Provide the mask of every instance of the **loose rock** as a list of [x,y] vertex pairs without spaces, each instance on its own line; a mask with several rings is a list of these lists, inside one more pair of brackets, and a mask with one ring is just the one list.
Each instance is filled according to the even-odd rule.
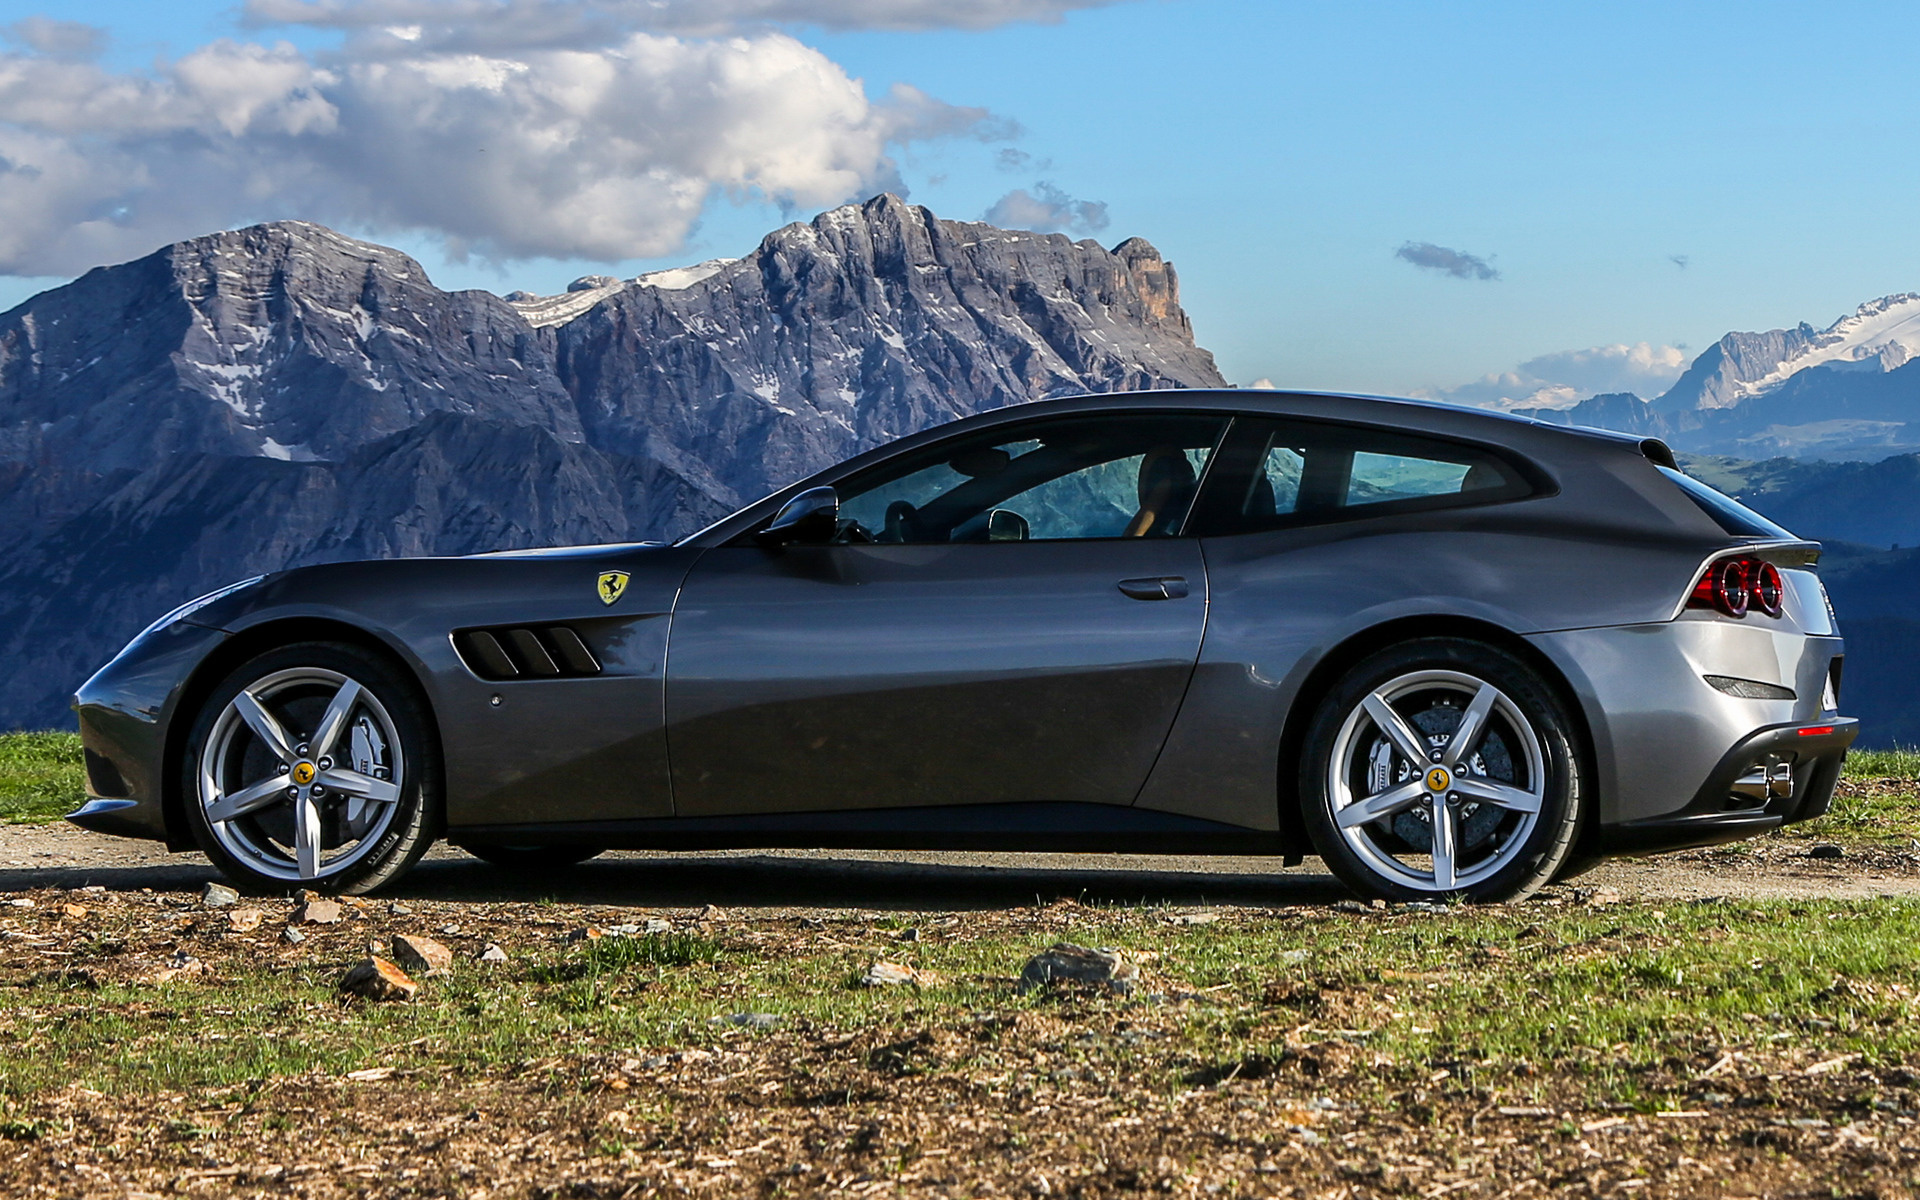
[[239,899],[239,894],[234,888],[215,882],[208,882],[203,888],[200,895],[200,904],[212,908],[229,907],[235,905]]
[[282,931],[281,938],[290,945],[297,945],[306,941],[306,935],[289,925]]
[[250,932],[258,928],[262,922],[264,915],[260,910],[251,908],[236,908],[226,913],[226,919],[230,929],[234,932]]
[[412,999],[420,985],[393,963],[377,957],[370,957],[354,964],[343,977],[339,985],[342,991],[376,1001],[404,1001]]
[[1845,851],[1841,846],[1832,844],[1819,844],[1812,847],[1808,852],[1809,857],[1816,859],[1839,859],[1845,857]]
[[597,941],[605,936],[604,930],[590,925],[570,930],[565,936],[565,941],[574,944]]
[[1218,922],[1220,918],[1220,913],[1209,911],[1191,913],[1171,914],[1165,917],[1167,923],[1178,926],[1199,926],[1212,924]]
[[877,961],[870,965],[860,980],[861,986],[870,987],[909,985],[919,985],[923,982],[918,972],[910,966],[886,961]]
[[291,917],[292,922],[299,924],[335,924],[341,920],[342,912],[340,905],[334,901],[322,898],[316,898],[304,902],[296,908]]
[[[778,1025],[784,1018],[778,1014],[755,1012],[741,1012],[728,1015],[724,1019],[724,1023],[755,1029],[765,1029]],[[716,1023],[723,1019],[715,1018]]]
[[480,961],[492,963],[508,962],[508,955],[499,945],[489,943],[479,956]]
[[1091,949],[1070,943],[1057,943],[1046,951],[1029,959],[1022,970],[1020,990],[1027,991],[1058,981],[1084,982],[1103,986],[1118,994],[1128,994],[1137,987],[1139,980],[1138,968],[1118,951],[1110,948]]
[[430,938],[412,935],[396,935],[391,939],[390,947],[394,961],[407,971],[415,975],[430,976],[447,972],[452,966],[453,952],[445,945]]

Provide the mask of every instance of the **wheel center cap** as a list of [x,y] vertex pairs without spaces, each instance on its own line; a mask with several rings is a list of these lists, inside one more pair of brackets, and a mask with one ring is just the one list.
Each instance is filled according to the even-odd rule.
[[295,764],[290,774],[293,781],[296,785],[304,787],[312,783],[317,774],[315,765],[309,761],[302,760]]
[[1425,784],[1430,791],[1437,793],[1444,791],[1451,785],[1452,779],[1450,772],[1444,767],[1436,765],[1428,770],[1425,777]]

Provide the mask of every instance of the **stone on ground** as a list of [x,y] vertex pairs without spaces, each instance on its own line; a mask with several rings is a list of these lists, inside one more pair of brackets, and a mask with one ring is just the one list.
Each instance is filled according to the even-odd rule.
[[436,940],[418,935],[396,935],[391,939],[390,947],[394,961],[407,971],[415,975],[428,976],[445,973],[451,968],[453,961],[453,950]]
[[1070,943],[1057,943],[1046,951],[1029,959],[1023,969],[1020,982],[1021,991],[1027,991],[1061,981],[1095,984],[1120,994],[1129,994],[1139,983],[1138,967],[1116,950],[1108,948],[1088,948]]
[[342,991],[376,1001],[403,1001],[412,999],[420,985],[393,963],[379,957],[370,957],[354,964],[341,979],[340,986]]

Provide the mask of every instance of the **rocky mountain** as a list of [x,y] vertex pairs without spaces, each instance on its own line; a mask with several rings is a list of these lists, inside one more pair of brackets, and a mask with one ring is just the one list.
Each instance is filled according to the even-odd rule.
[[1908,293],[1871,301],[1821,331],[1803,323],[1793,329],[1728,334],[1697,358],[1667,392],[1649,402],[1627,393],[1595,396],[1569,409],[1523,409],[1524,414],[1555,422],[1612,428],[1661,437],[1679,450],[1754,459],[1779,455],[1832,459],[1869,459],[1920,451],[1920,294]]
[[70,690],[149,619],[188,597],[246,575],[316,561],[675,536],[842,457],[937,422],[1007,404],[1084,391],[1222,385],[1210,355],[1195,345],[1172,266],[1139,238],[1114,246],[941,219],[889,195],[772,232],[751,255],[622,281],[591,276],[560,297],[440,291],[408,256],[306,223],[283,222],[181,242],[135,262],[101,268],[0,315],[0,653],[12,669],[0,680],[0,728],[64,725]]

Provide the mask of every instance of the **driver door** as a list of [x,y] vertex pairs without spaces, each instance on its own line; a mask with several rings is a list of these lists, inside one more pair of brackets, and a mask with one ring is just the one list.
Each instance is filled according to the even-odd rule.
[[915,451],[843,483],[840,531],[832,543],[768,550],[749,543],[706,551],[686,578],[672,619],[667,688],[668,740],[678,815],[709,816],[1026,802],[1132,803],[1165,740],[1197,658],[1206,617],[1206,581],[1198,544],[1179,532],[1226,418],[1144,414],[1052,419]]

